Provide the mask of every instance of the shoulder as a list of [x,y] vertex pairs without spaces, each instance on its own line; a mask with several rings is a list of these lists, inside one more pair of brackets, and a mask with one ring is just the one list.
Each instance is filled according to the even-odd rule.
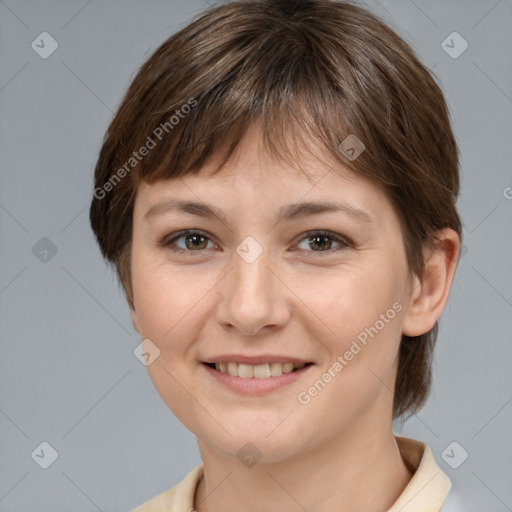
[[173,487],[159,494],[140,505],[136,508],[129,512],[187,512],[193,510],[194,501],[194,497],[198,483],[202,477],[204,468],[202,464],[193,469],[177,484]]

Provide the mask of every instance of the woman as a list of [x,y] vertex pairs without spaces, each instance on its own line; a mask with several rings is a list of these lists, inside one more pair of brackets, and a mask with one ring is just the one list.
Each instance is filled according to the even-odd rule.
[[418,411],[428,396],[437,323],[447,301],[459,256],[462,228],[455,206],[459,185],[457,148],[443,95],[431,76],[404,41],[368,11],[351,3],[326,0],[247,0],[213,8],[166,41],[139,70],[109,128],[95,169],[95,190],[90,212],[91,224],[104,256],[115,266],[129,304],[150,377],[167,406],[197,437],[203,463],[189,472],[181,483],[144,503],[136,511],[306,510],[351,512],[373,510],[428,512],[454,510],[448,480],[425,443],[393,435],[392,419]]

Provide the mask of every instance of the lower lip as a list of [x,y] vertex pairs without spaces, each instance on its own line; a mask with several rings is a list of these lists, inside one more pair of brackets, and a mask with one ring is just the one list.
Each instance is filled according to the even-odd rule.
[[264,378],[247,378],[235,377],[221,372],[212,368],[203,362],[201,366],[218,382],[224,385],[234,391],[239,393],[251,395],[260,395],[271,392],[284,387],[293,383],[306,374],[313,365],[311,364],[289,373],[284,373],[280,376]]

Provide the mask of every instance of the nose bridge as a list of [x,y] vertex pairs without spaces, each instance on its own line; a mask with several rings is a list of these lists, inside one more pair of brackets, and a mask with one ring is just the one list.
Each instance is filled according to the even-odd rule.
[[272,286],[271,279],[272,275],[268,268],[270,263],[268,252],[261,247],[261,251],[251,242],[246,242],[239,245],[237,249],[237,254],[234,260],[234,285],[233,294],[245,296],[253,301],[259,297],[263,297],[268,290]]
[[283,324],[288,316],[286,301],[279,288],[278,281],[271,270],[272,264],[270,255],[257,240],[252,237],[247,237],[237,248],[233,258],[233,270],[223,286],[221,304],[218,305],[217,318],[220,323],[226,326],[231,325],[246,334],[254,334],[265,326]]

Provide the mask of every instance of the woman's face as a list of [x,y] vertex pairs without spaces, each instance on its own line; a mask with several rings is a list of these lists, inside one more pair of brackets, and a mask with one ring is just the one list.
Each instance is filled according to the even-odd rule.
[[[134,301],[133,320],[152,358],[147,371],[163,400],[188,429],[215,450],[234,457],[248,442],[256,446],[266,462],[285,460],[378,420],[377,428],[391,421],[392,392],[397,364],[397,355],[410,291],[409,276],[399,221],[387,197],[377,186],[341,168],[332,168],[310,157],[300,163],[310,176],[269,158],[261,149],[258,135],[248,136],[222,171],[214,177],[207,174],[214,168],[206,165],[199,175],[139,186],[134,209],[132,271]],[[307,365],[288,374],[290,364]],[[224,363],[218,371],[206,363]],[[228,369],[239,377],[222,373]],[[276,376],[260,380],[270,372]]]

